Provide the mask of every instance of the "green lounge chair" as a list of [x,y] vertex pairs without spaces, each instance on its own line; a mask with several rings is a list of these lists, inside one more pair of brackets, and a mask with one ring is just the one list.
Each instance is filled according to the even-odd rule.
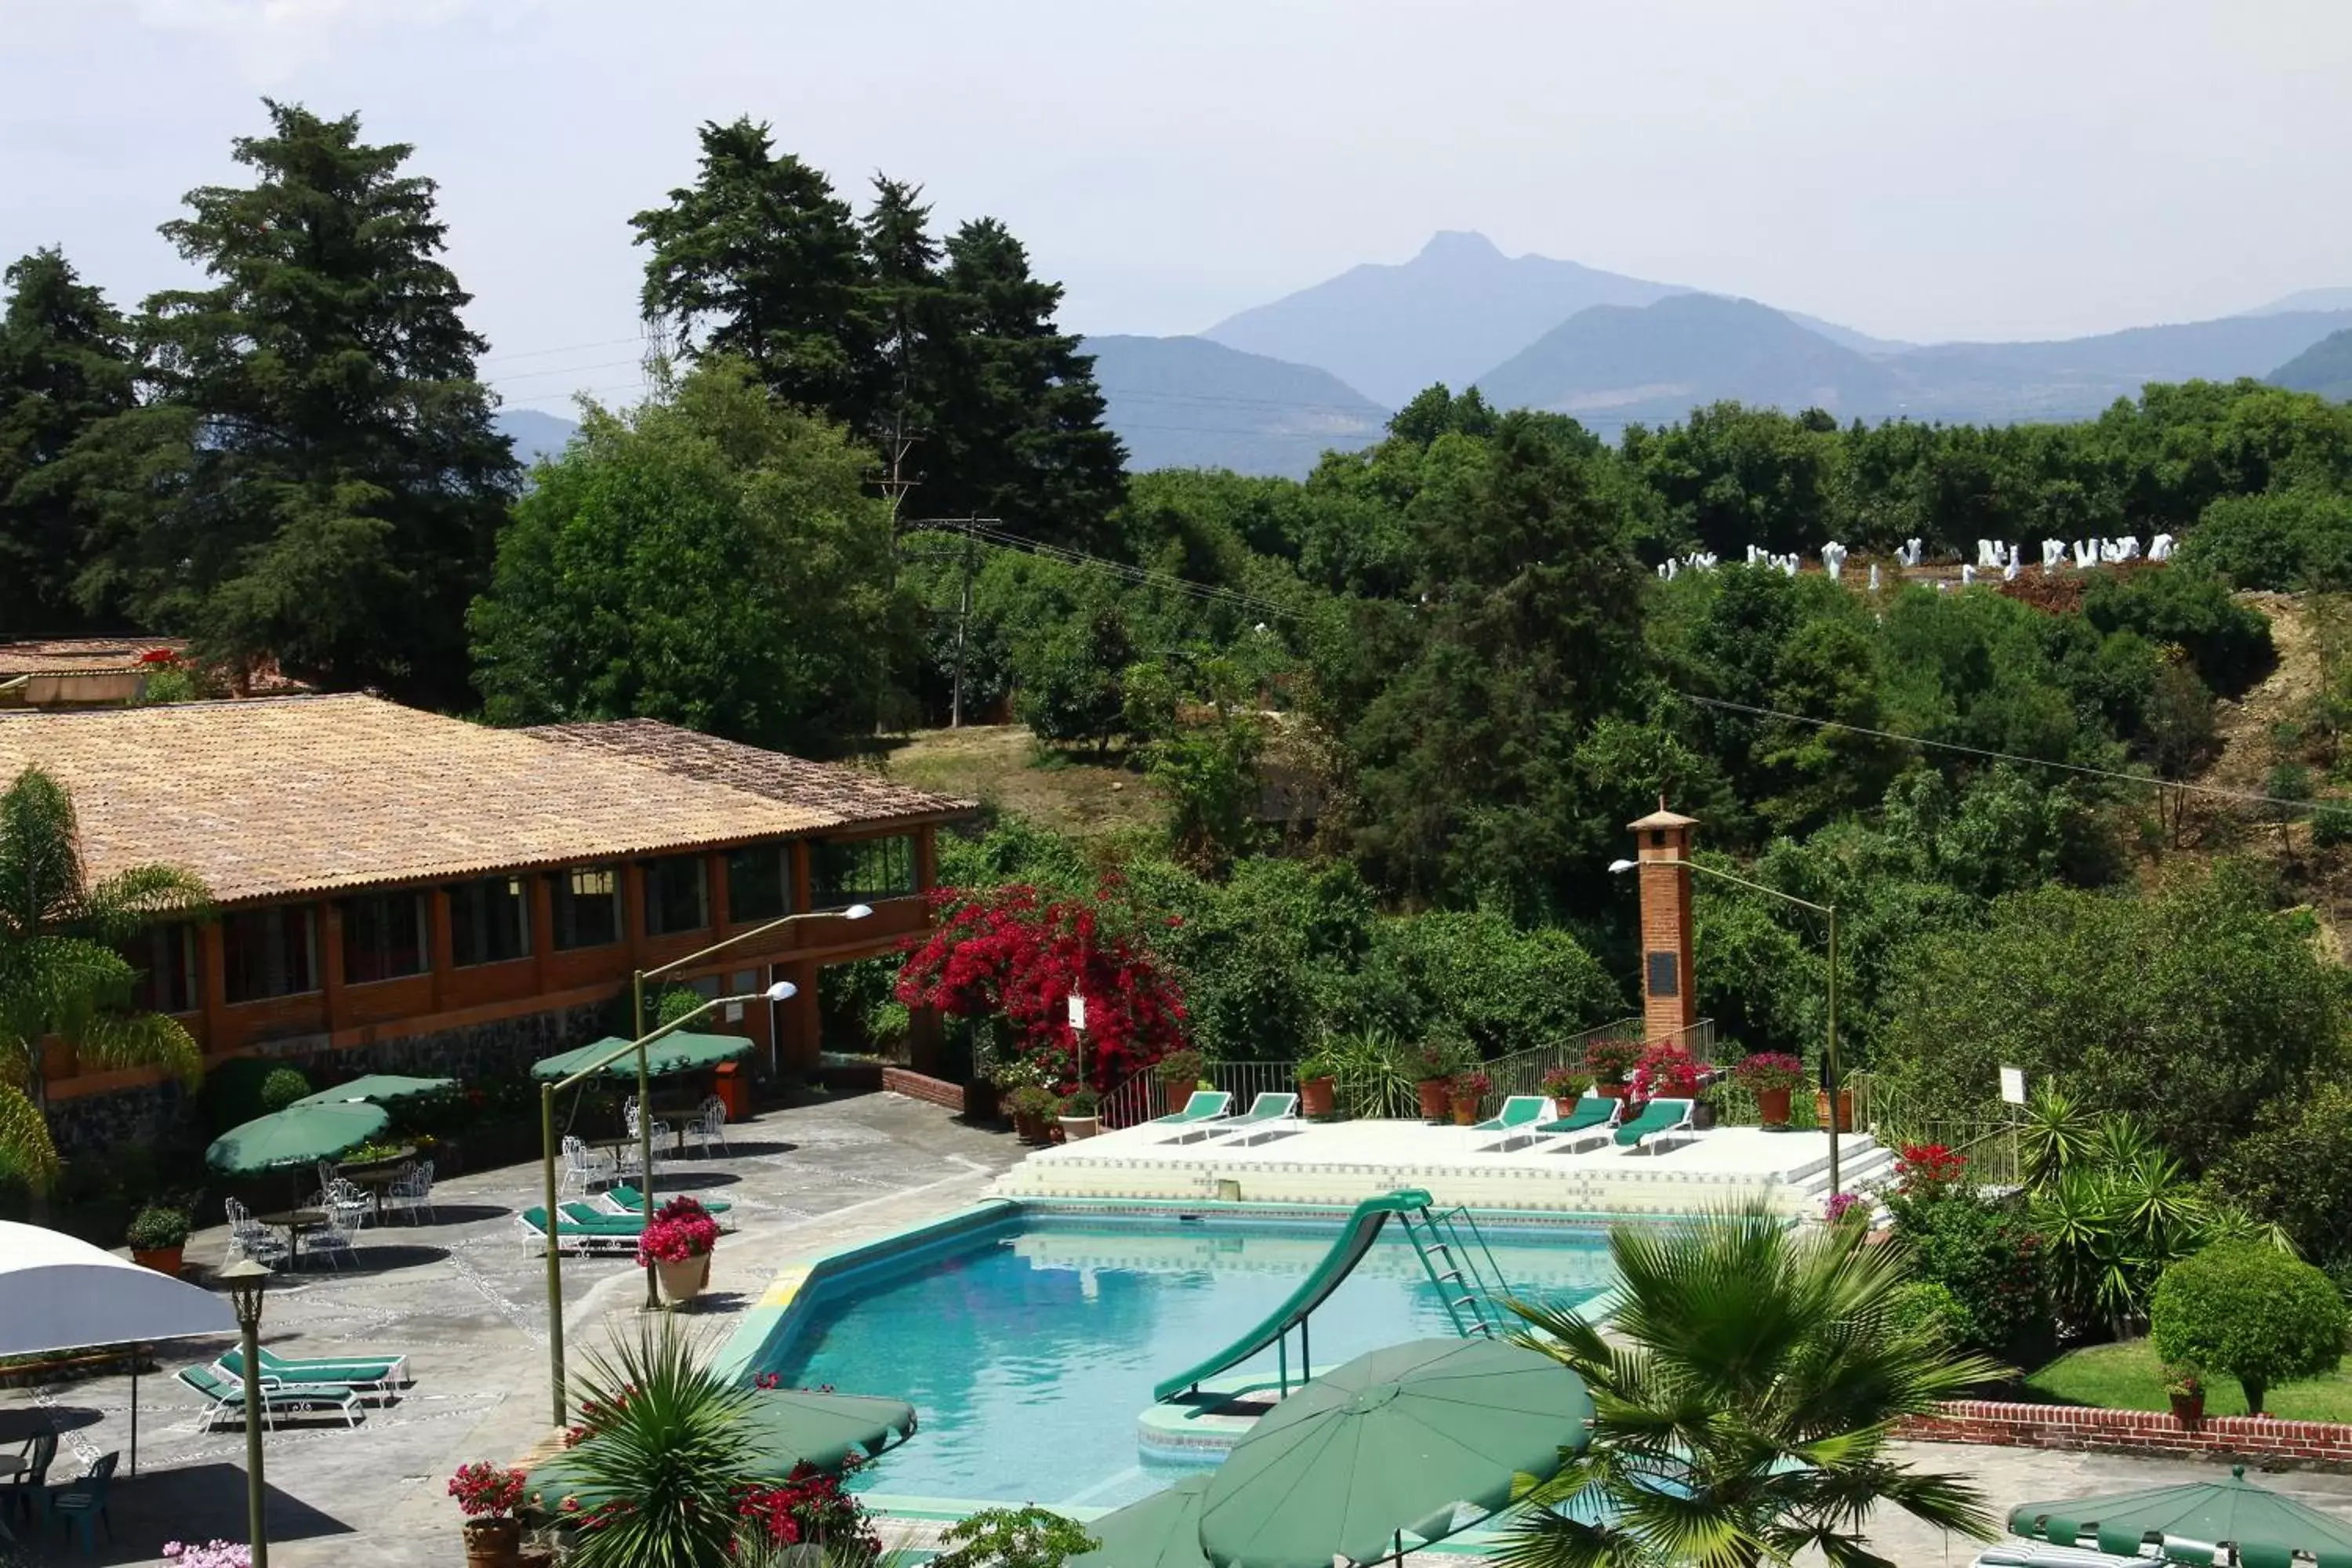
[[[358,1424],[363,1412],[358,1393],[346,1385],[325,1384],[287,1384],[267,1375],[261,1380],[260,1394],[265,1427],[273,1426],[278,1419],[299,1415],[341,1414],[348,1427]],[[245,1389],[241,1380],[231,1380],[207,1367],[187,1367],[174,1373],[175,1379],[200,1394],[207,1404],[198,1424],[201,1432],[229,1417],[245,1418]]]
[[[371,1394],[388,1394],[397,1386],[409,1381],[404,1356],[358,1356],[348,1358],[290,1358],[278,1356],[264,1346],[257,1356],[261,1373],[285,1385],[339,1384]],[[244,1373],[242,1353],[234,1348],[221,1355],[215,1363],[226,1375],[241,1383]]]
[[1692,1126],[1693,1100],[1686,1099],[1659,1099],[1651,1100],[1635,1117],[1620,1124],[1614,1131],[1614,1142],[1624,1150],[1654,1153],[1665,1142],[1688,1142],[1696,1139],[1696,1129]]
[[[594,1253],[634,1252],[642,1231],[642,1220],[632,1216],[604,1214],[577,1204],[566,1205],[557,1229],[558,1248]],[[545,1242],[547,1219],[545,1209],[532,1206],[519,1216],[519,1224],[527,1239],[535,1245]],[[582,1221],[577,1211],[586,1210],[590,1218]]]
[[1258,1092],[1245,1113],[1210,1128],[1205,1135],[1224,1140],[1221,1147],[1253,1146],[1258,1142],[1289,1135],[1297,1131],[1298,1094],[1291,1092]]
[[1549,1097],[1538,1095],[1514,1095],[1507,1098],[1497,1116],[1474,1124],[1469,1131],[1474,1134],[1500,1131],[1507,1135],[1481,1152],[1508,1152],[1537,1141],[1534,1127],[1550,1116],[1553,1107]]
[[[642,1215],[646,1196],[641,1189],[625,1184],[618,1184],[605,1190],[594,1201],[607,1205],[610,1212]],[[674,1195],[691,1195],[714,1218],[726,1214],[732,1208],[730,1202],[706,1198],[698,1194],[682,1194]]]
[[1609,1142],[1622,1107],[1622,1100],[1588,1093],[1580,1097],[1568,1115],[1537,1124],[1532,1131],[1547,1138],[1561,1137],[1565,1141],[1550,1148],[1552,1152],[1573,1152],[1589,1146]]
[[1194,1090],[1181,1111],[1153,1119],[1151,1124],[1191,1124],[1223,1120],[1231,1107],[1233,1097],[1229,1092],[1215,1090]]

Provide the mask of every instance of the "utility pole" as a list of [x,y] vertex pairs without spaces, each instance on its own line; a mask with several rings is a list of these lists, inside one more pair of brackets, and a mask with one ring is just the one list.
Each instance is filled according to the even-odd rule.
[[[893,415],[887,438],[888,473],[879,483],[889,509],[887,593],[895,597],[899,572],[899,514],[906,492],[921,481],[906,476],[906,458],[920,436],[907,433],[901,413]],[[888,656],[887,650],[877,650],[877,672],[874,731],[878,736],[885,730],[885,704],[889,685]]]
[[962,530],[963,542],[961,599],[955,645],[951,689],[950,729],[960,728],[961,724],[967,635],[971,608],[976,544],[971,526],[968,520]]

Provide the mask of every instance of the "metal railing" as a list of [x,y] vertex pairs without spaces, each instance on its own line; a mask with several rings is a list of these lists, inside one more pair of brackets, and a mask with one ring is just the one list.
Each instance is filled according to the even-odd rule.
[[1539,1094],[1544,1078],[1558,1068],[1581,1072],[1588,1047],[1599,1040],[1630,1040],[1645,1046],[1666,1042],[1679,1043],[1696,1061],[1706,1062],[1714,1046],[1714,1021],[1708,1018],[1664,1034],[1651,1036],[1643,1018],[1636,1016],[1612,1021],[1554,1043],[1514,1053],[1480,1065],[1493,1085],[1493,1103],[1499,1104],[1507,1096]]
[[[1098,1114],[1105,1128],[1129,1127],[1179,1109],[1191,1089],[1180,1085],[1171,1095],[1150,1068],[1131,1076],[1104,1097]],[[1205,1064],[1202,1075],[1214,1088],[1232,1094],[1236,1112],[1244,1109],[1260,1092],[1294,1092],[1297,1089],[1297,1062],[1252,1060]]]

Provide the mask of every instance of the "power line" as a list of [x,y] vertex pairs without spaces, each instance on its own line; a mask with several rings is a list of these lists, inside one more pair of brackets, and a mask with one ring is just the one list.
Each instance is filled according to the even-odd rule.
[[2158,788],[2191,792],[2253,804],[2305,809],[2341,808],[2343,802],[2288,799],[2221,786],[2168,780],[2158,777],[2014,754],[1958,743],[1906,735],[1685,692],[1676,693],[1685,700],[1706,707],[1779,720],[2028,766],[2044,767],[2082,775]]

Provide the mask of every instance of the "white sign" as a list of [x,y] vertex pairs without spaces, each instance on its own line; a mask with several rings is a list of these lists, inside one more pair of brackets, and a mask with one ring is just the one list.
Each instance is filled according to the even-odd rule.
[[2022,1106],[2027,1103],[2025,1079],[2022,1069],[2007,1067],[1999,1068],[2000,1084],[2000,1098],[2007,1103]]
[[1086,1001],[1082,994],[1072,993],[1067,997],[1067,1014],[1069,1026],[1074,1029],[1084,1030],[1087,1026]]

